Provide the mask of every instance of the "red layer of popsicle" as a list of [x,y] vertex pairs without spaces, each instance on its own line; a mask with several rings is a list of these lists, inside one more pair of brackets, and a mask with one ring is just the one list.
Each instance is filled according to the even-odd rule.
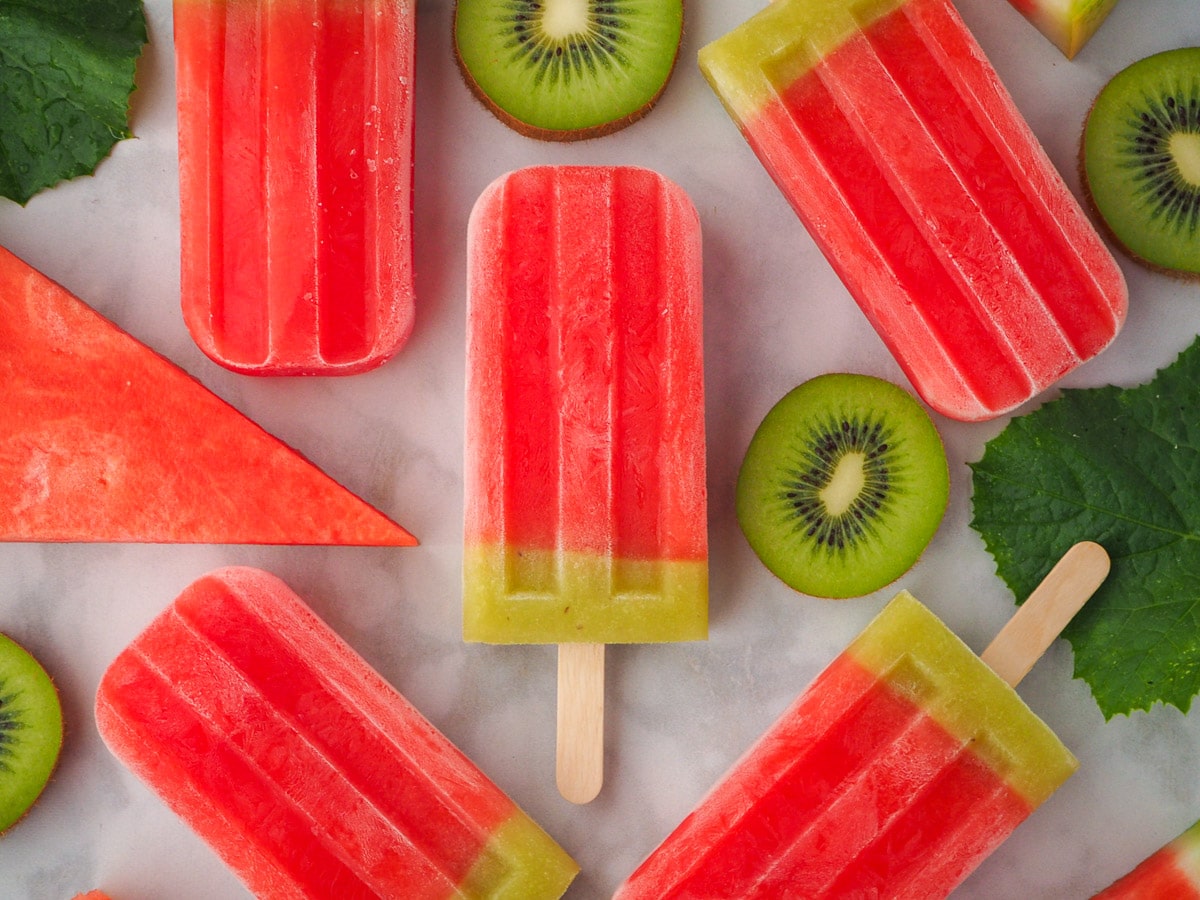
[[692,241],[671,239],[691,226],[665,197],[658,176],[648,170],[539,167],[510,178],[504,187],[499,233],[476,244],[472,285],[473,422],[478,459],[500,465],[479,473],[468,523],[468,540],[504,541],[534,549],[564,548],[644,559],[700,559],[706,555],[706,532],[694,513],[705,497],[693,485],[695,460],[702,457],[702,358],[697,352],[699,270]]

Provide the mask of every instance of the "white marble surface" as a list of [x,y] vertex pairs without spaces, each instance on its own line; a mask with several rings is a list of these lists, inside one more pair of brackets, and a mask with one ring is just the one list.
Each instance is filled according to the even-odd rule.
[[[761,0],[689,0],[682,60],[659,105],[645,120],[614,136],[575,145],[544,145],[509,132],[470,98],[451,60],[449,0],[420,2],[417,86],[416,242],[420,318],[408,348],[381,370],[344,380],[255,380],[225,372],[204,359],[185,333],[178,309],[178,220],[170,5],[168,0],[146,0],[152,41],[141,61],[132,118],[136,139],[121,143],[96,174],[41,194],[25,208],[0,200],[0,240],[397,519],[423,540],[418,549],[0,545],[0,627],[28,645],[57,677],[69,730],[59,772],[30,816],[0,841],[0,898],[60,900],[86,888],[103,887],[117,900],[212,900],[246,894],[212,853],[106,752],[95,731],[90,705],[100,674],[122,647],[191,580],[218,565],[259,565],[281,576],[575,856],[584,868],[568,898],[605,898],[892,593],[836,604],[795,595],[764,572],[733,521],[732,491],[739,458],[760,417],[788,388],[823,371],[846,370],[903,378],[709,91],[694,64],[696,49],[753,14]],[[495,175],[533,162],[634,163],[658,168],[690,192],[705,226],[712,639],[703,644],[621,647],[610,650],[606,786],[596,802],[579,808],[559,798],[553,786],[554,650],[466,645],[459,638],[462,472],[464,226],[474,198]],[[962,898],[1080,898],[1088,896],[1200,816],[1200,716],[1163,708],[1105,722],[1083,684],[1072,679],[1070,649],[1060,641],[1025,681],[1021,694],[1079,755],[1083,769],[959,889]],[[1125,0],[1075,61],[1069,63],[1002,0],[961,0],[961,11],[1073,189],[1079,126],[1094,93],[1116,70],[1156,50],[1200,43],[1197,0]],[[979,650],[1014,608],[981,542],[968,527],[971,487],[967,466],[1005,423],[965,425],[938,418],[952,467],[952,500],[943,526],[921,562],[902,580]],[[1138,383],[1172,360],[1200,329],[1200,289],[1124,263],[1133,297],[1128,325],[1110,350],[1065,380],[1071,386]]]

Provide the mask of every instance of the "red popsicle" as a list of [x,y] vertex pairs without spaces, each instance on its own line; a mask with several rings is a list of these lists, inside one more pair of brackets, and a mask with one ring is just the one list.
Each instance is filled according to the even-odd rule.
[[635,642],[700,639],[707,635],[707,540],[703,387],[701,245],[699,218],[684,191],[655,172],[635,167],[536,166],[510,173],[492,183],[475,204],[469,229],[464,629],[467,639],[500,643]]
[[194,583],[119,655],[102,678],[96,702],[97,725],[108,747],[194,828],[259,898],[430,900],[483,897],[528,900],[560,897],[579,868],[541,829],[273,575],[246,567],[217,570]]
[[592,800],[602,780],[603,643],[696,640],[707,636],[707,539],[703,378],[701,238],[699,217],[683,189],[654,171],[629,166],[534,166],[495,179],[475,203],[468,229],[468,335],[464,558],[464,634],[466,639],[502,643],[545,642],[559,643],[559,788],[573,802]]
[[1011,689],[1108,572],[1108,557],[1098,545],[1086,543],[1073,547],[980,658],[910,594],[902,591],[822,673],[618,890],[613,900],[839,900],[870,897],[879,900],[932,900],[946,896],[1077,768],[1073,755]]
[[255,374],[348,374],[375,367],[392,356],[407,339],[413,320],[411,219],[415,2],[397,0],[175,0],[174,17],[178,93],[183,312],[190,331],[203,351],[228,369]]
[[1110,344],[1124,320],[1128,295],[1121,271],[1026,123],[949,0],[779,0],[700,52],[701,67],[754,150],[922,397],[940,413],[961,420],[987,420],[1019,406]]

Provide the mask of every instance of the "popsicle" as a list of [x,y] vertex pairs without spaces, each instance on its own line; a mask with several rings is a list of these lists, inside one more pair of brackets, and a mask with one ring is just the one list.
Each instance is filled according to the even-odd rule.
[[1094,900],[1200,900],[1200,822],[1197,822],[1144,860],[1132,870],[1095,896]]
[[66,289],[0,247],[0,475],[0,541],[108,541],[409,546],[417,542],[411,534],[204,387],[191,376],[95,312]]
[[1106,575],[1109,558],[1098,545],[1087,543],[1072,548],[979,658],[914,596],[903,590],[822,673],[618,890],[613,900],[664,900],[736,898],[944,898],[1076,769],[1078,761],[1019,697],[1012,688]]
[[[699,218],[684,190],[655,172],[634,167],[538,166],[512,172],[494,181],[480,196],[469,219],[464,562],[464,635],[467,640],[500,643],[560,643],[560,688],[577,680],[594,688],[604,643],[697,640],[707,636],[707,543],[701,314],[701,244]],[[577,707],[560,696],[560,754],[564,712]],[[596,711],[595,696],[581,701]]]
[[408,337],[414,316],[412,246],[413,96],[415,1],[392,0],[174,0],[174,22],[179,138],[182,304],[185,321],[199,347],[217,363],[250,374],[351,374],[377,366],[393,355]]
[[971,421],[996,417],[1028,400],[1111,343],[1124,320],[1128,298],[1121,271],[1031,131],[949,0],[779,0],[700,51],[700,67],[741,131],[917,390],[930,406],[949,417]]
[[408,900],[487,898],[526,900],[560,897],[578,870],[568,855],[275,576],[254,568],[222,568],[194,582],[118,656],[101,679],[96,702],[97,725],[107,746],[201,836],[259,898],[404,898]]

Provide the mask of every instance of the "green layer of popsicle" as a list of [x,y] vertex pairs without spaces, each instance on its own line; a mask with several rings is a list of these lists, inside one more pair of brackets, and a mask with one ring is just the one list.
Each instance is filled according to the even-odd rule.
[[868,669],[887,679],[893,688],[911,698],[947,731],[966,743],[1035,808],[1054,792],[1079,766],[1075,757],[1010,687],[932,613],[907,591],[901,591],[845,651]]
[[779,91],[799,78],[820,60],[875,21],[902,6],[908,0],[777,0],[737,28],[702,48],[697,56],[700,68],[734,120],[740,124],[751,118]]
[[621,560],[598,554],[521,550],[492,545],[466,546],[464,554],[464,639],[492,643],[641,642],[700,640],[707,638],[707,560]]
[[459,887],[463,898],[486,897],[490,900],[528,900],[532,898],[560,897],[578,873],[579,867],[538,824],[519,810],[493,833],[478,860]]

